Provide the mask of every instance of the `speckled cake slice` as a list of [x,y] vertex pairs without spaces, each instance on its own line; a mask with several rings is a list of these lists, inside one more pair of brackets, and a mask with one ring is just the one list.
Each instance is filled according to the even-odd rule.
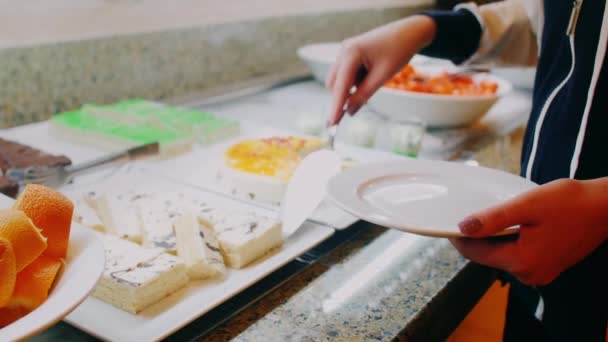
[[157,193],[152,193],[142,197],[136,201],[136,207],[138,215],[140,219],[143,238],[142,245],[148,247],[156,247],[161,248],[170,253],[175,254],[177,250],[177,246],[175,234],[173,226],[174,220],[178,218],[185,212],[197,211],[201,207],[208,207],[203,201],[197,199],[193,196],[177,192],[161,192]]
[[106,232],[134,242],[141,243],[142,239],[142,232],[141,223],[136,211],[136,202],[146,195],[129,191],[116,194],[101,194],[95,198],[95,207],[98,215],[102,222]]
[[224,275],[226,271],[224,261],[220,251],[219,245],[216,239],[214,231],[207,227],[201,226],[197,218],[193,212],[185,212],[184,214],[174,219],[174,228],[177,240],[177,254],[186,264],[189,275],[191,279],[204,279]]
[[258,214],[254,212],[236,208],[232,209],[209,210],[199,213],[199,220],[205,225],[213,229],[219,242],[221,251],[228,266],[234,268],[242,268],[263,256],[273,249],[283,244],[281,225],[275,220]]
[[78,223],[82,224],[82,225],[102,232],[104,231],[104,227],[102,222],[98,216],[96,211],[89,204],[86,199],[87,194],[84,194],[80,192],[67,192],[63,193],[74,203],[74,211],[73,220]]
[[93,296],[112,305],[124,310],[135,314],[175,292],[187,284],[189,280],[184,262],[177,257],[164,253],[162,249],[142,247],[134,243],[110,235],[98,234],[104,246],[106,262],[103,274],[93,293]]

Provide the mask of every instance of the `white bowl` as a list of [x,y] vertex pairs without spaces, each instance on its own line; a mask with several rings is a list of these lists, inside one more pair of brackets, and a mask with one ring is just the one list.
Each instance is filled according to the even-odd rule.
[[[297,54],[302,61],[306,64],[311,71],[315,79],[324,85],[329,73],[331,66],[336,60],[340,51],[341,44],[336,42],[327,42],[325,43],[321,43],[306,45],[301,47],[297,50]],[[428,57],[420,55],[416,55],[408,62],[413,65],[433,65],[454,66],[451,62],[447,60]]]
[[301,60],[308,66],[316,80],[324,84],[326,79],[328,76],[330,68],[335,61],[341,48],[341,43],[320,43],[318,44],[313,44],[300,47],[297,51],[297,53]]
[[[486,80],[496,82],[498,86],[497,93],[492,95],[472,96],[446,95],[414,92],[382,87],[369,99],[368,104],[371,109],[380,115],[392,120],[400,122],[416,119],[422,121],[429,127],[445,128],[452,127],[460,127],[469,125],[484,115],[495,103],[499,98],[510,91],[512,87],[508,81],[488,74],[479,74],[472,77],[476,81]],[[436,74],[446,70],[446,68],[431,66],[418,66],[417,70],[424,73]]]

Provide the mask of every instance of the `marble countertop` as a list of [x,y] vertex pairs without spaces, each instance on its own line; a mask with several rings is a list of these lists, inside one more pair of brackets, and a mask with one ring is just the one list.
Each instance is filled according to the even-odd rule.
[[[272,340],[319,341],[391,340],[397,337],[413,341],[444,341],[496,278],[491,269],[469,263],[459,255],[447,240],[419,237],[361,222],[346,230],[337,233],[319,247],[275,272],[258,284],[172,335],[167,340],[215,340],[262,341]],[[525,122],[529,103],[529,94],[517,93],[498,104],[482,123],[469,129],[447,132],[434,132],[426,138],[420,156],[431,158],[445,158],[456,150],[465,151],[468,159],[474,159],[482,165],[516,171],[516,159],[513,155],[520,143],[518,127]],[[329,100],[327,92],[317,82],[307,81],[233,101],[198,107],[224,116],[293,128],[293,113],[323,110]],[[35,341],[58,340],[90,340],[94,339],[63,322],[31,339]],[[439,145],[445,153],[438,153]]]

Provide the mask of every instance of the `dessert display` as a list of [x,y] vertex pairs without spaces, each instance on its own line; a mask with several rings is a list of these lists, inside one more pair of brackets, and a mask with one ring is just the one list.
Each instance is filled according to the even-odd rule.
[[92,223],[103,241],[106,257],[106,264],[103,276],[93,295],[99,299],[131,313],[137,313],[168,295],[177,291],[191,280],[225,277],[227,267],[237,269],[246,267],[283,244],[281,225],[274,220],[247,209],[216,205],[195,195],[176,192],[137,191],[130,189],[123,189],[119,191],[69,192],[68,196],[75,199],[76,204],[74,218],[83,224]]
[[390,79],[384,86],[394,89],[425,93],[446,95],[465,96],[476,96],[491,95],[496,93],[498,89],[498,83],[485,80],[477,82],[471,77],[467,75],[457,74],[452,74],[445,72],[434,76],[425,74],[418,71],[411,65],[406,65],[403,69]]
[[31,167],[47,167],[66,166],[71,164],[70,159],[64,156],[53,155],[29,146],[12,141],[0,138],[0,169],[3,173],[0,173],[0,193],[13,198],[17,195],[19,188],[18,180],[11,179],[7,176],[7,172],[11,169],[21,169]]
[[46,300],[53,285],[63,265],[68,249],[73,209],[73,205],[71,201],[57,191],[38,185],[27,185],[11,209],[0,210],[0,328],[8,325],[34,310]]
[[[0,328],[12,324],[4,331],[39,330],[60,319],[108,340],[158,340],[225,301],[330,236],[331,228],[309,223],[308,229],[285,242],[277,211],[235,200],[215,188],[206,191],[190,188],[198,184],[185,179],[192,174],[215,187],[218,161],[220,179],[230,185],[230,192],[242,194],[248,198],[279,203],[292,174],[306,155],[323,147],[321,139],[277,135],[269,138],[243,139],[229,146],[200,147],[239,134],[240,122],[220,119],[202,112],[168,106],[141,100],[130,100],[107,106],[86,105],[74,112],[58,114],[47,127],[51,136],[43,139],[64,147],[67,155],[85,159],[89,150],[95,154],[151,141],[160,140],[165,157],[199,147],[199,151],[170,162],[159,160],[136,161],[90,177],[77,175],[76,182],[61,185],[60,192],[37,185],[23,186],[23,180],[7,178],[19,173],[8,172],[14,168],[34,166],[52,167],[70,165],[68,157],[51,155],[22,144],[0,139],[0,191],[13,196],[23,191],[12,209],[0,210]],[[35,135],[21,134],[20,127],[6,134],[18,140]],[[177,167],[186,172],[182,180],[167,172]],[[66,257],[72,221],[85,227],[73,226],[70,256]],[[16,324],[11,323],[37,308],[36,315],[29,315]],[[100,149],[76,148],[84,143],[94,145]],[[30,320],[41,322],[39,327],[30,324]],[[103,271],[100,263],[103,255],[105,259]],[[78,304],[78,309],[67,315]]]
[[317,139],[294,137],[272,137],[263,139],[249,139],[241,141],[229,147],[225,152],[224,156],[225,160],[218,173],[218,180],[228,192],[234,195],[250,199],[276,204],[280,202],[285,191],[288,181],[304,156],[322,147],[322,141]]

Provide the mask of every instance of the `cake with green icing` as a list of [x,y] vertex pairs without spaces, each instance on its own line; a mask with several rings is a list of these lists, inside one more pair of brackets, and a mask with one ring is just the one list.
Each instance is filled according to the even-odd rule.
[[135,145],[158,141],[165,146],[183,147],[196,142],[203,144],[209,144],[238,135],[239,131],[239,122],[220,118],[209,113],[193,109],[177,107],[139,99],[131,99],[108,105],[85,105],[79,110],[66,112],[55,115],[52,119],[53,126],[72,136],[86,137],[87,141],[96,140],[102,143]]

